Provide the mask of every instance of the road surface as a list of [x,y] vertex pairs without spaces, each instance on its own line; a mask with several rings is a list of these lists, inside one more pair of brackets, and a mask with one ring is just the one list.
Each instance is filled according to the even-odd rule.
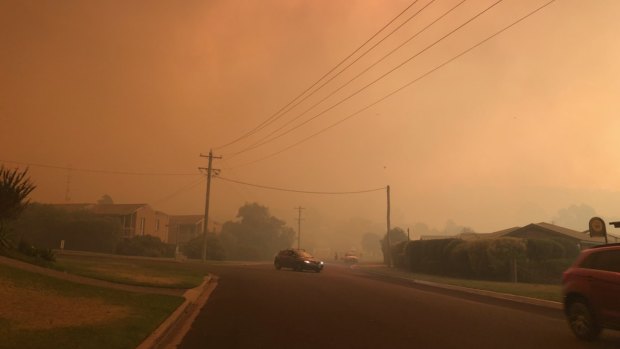
[[276,270],[270,265],[213,266],[213,273],[219,276],[219,283],[179,347],[183,349],[204,348],[210,349],[231,348],[289,348],[293,349],[358,348],[520,348],[620,348],[620,332],[604,331],[601,339],[594,343],[582,343],[572,336],[560,311],[419,286],[371,275],[339,264],[327,265],[322,273]]

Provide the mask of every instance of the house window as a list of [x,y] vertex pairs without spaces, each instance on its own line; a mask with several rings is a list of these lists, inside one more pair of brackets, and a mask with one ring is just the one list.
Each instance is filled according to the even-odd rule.
[[143,236],[145,233],[145,218],[143,218],[145,217],[141,218],[140,225],[140,231]]
[[160,225],[160,220],[158,219],[156,220],[155,231],[159,231]]

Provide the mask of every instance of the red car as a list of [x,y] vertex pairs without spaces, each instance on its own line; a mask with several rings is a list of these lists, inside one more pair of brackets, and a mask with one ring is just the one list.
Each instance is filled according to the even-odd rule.
[[620,244],[610,244],[598,246],[582,251],[573,265],[563,273],[563,290],[564,310],[571,329],[578,338],[586,340],[592,340],[597,338],[603,328],[620,330]]

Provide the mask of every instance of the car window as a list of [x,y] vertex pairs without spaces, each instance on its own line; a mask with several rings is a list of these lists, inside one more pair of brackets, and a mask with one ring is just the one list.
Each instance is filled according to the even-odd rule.
[[308,258],[312,258],[312,256],[308,253],[304,251],[299,251],[297,252],[300,257]]
[[602,251],[590,254],[588,257],[586,257],[581,265],[582,268],[601,270],[608,271],[616,272],[620,272],[620,250],[612,250],[608,251]]

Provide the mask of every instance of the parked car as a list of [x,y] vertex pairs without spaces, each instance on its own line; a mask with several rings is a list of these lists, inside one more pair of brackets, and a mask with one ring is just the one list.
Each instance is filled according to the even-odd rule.
[[585,340],[592,340],[597,338],[603,328],[620,330],[620,244],[609,244],[595,247],[582,251],[572,266],[563,273],[563,293],[564,311],[571,329],[578,338]]
[[275,257],[274,262],[275,269],[279,270],[282,268],[291,268],[297,271],[312,270],[318,273],[324,268],[324,262],[315,258],[304,250],[290,249],[280,251]]

